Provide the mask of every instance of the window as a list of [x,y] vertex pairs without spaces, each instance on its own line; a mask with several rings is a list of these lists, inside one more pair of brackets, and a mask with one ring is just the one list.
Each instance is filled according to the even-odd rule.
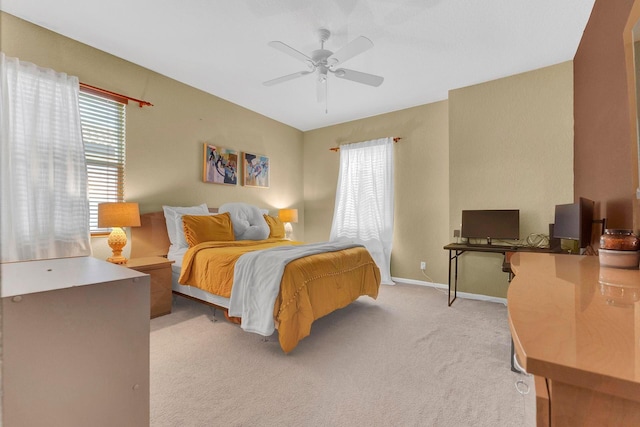
[[3,175],[0,180],[1,216],[0,232],[1,262],[10,262],[83,256],[91,255],[91,247],[88,233],[89,211],[87,201],[87,184],[86,163],[81,132],[81,121],[77,107],[78,91],[78,78],[9,57],[0,52],[0,130],[0,169]]
[[340,165],[333,220],[330,235],[330,241],[346,239],[365,245],[380,270],[382,284],[393,284],[390,271],[390,261],[393,237],[394,193],[393,177],[394,173],[393,138],[382,138],[380,139],[343,145],[340,149]]
[[105,202],[119,202],[124,201],[125,136],[125,120],[126,106],[119,102],[81,90],[79,98],[80,115],[85,152],[88,180],[88,190],[90,210],[90,230],[92,234],[109,233],[108,229],[98,229],[98,204]]

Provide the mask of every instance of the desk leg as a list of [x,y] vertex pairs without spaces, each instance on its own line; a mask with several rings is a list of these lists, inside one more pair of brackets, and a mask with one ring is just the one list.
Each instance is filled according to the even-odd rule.
[[[454,302],[457,297],[457,287],[458,265],[458,253],[456,250],[456,255],[452,257],[452,252],[453,251],[449,250],[449,264],[448,287],[448,307]],[[451,300],[451,262],[455,257],[455,265],[454,288],[454,296]]]
[[451,265],[452,259],[451,254],[451,250],[449,250],[449,256],[448,275],[448,306],[451,306],[452,301],[451,300]]

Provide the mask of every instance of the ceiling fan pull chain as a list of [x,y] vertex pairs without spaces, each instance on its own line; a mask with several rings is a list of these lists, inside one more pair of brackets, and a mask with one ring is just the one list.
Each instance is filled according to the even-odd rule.
[[325,110],[325,114],[328,114],[328,80],[325,80],[324,87],[324,92]]

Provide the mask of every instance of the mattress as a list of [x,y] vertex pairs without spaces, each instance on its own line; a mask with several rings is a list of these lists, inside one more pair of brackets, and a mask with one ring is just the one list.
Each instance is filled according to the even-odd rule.
[[181,273],[182,265],[182,261],[188,248],[184,248],[176,250],[170,250],[167,258],[174,261],[171,267],[172,269],[172,290],[177,293],[184,295],[228,309],[230,303],[230,299],[209,293],[196,287],[183,285],[178,282]]

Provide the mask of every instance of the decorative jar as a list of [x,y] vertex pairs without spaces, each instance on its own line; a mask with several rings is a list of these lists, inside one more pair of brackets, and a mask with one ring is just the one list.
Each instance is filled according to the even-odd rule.
[[600,240],[600,248],[608,250],[632,251],[636,251],[640,250],[640,238],[634,234],[632,230],[624,229],[606,229]]

